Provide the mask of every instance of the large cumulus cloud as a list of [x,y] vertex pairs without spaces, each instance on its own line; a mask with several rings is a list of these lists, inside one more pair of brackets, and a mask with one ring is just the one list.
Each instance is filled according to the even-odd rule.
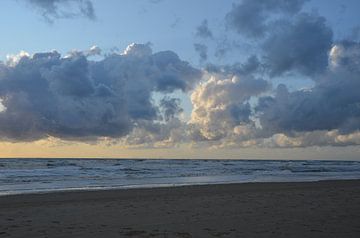
[[[214,76],[197,88],[192,95],[192,99],[194,107],[191,120],[192,139],[198,141],[210,141],[212,145],[230,147],[246,147],[250,146],[271,147],[342,146],[360,144],[360,94],[358,93],[360,86],[360,42],[340,41],[333,44],[332,48],[328,50],[327,65],[319,73],[312,75],[314,85],[305,89],[289,90],[287,86],[283,84],[278,85],[274,91],[269,90],[269,83],[250,76],[257,73],[253,70],[246,71],[248,65],[257,65],[255,58],[250,58],[247,63],[225,67],[210,66],[211,73],[217,75],[239,75],[229,79],[218,78]],[[258,98],[251,102],[250,98]],[[266,92],[269,96],[263,96]]]
[[[298,147],[331,145],[336,146],[355,145],[359,144],[360,118],[360,97],[358,91],[360,87],[360,43],[352,41],[333,41],[333,31],[325,18],[315,13],[302,12],[302,7],[306,1],[289,1],[283,0],[259,1],[250,1],[244,0],[234,5],[226,17],[226,22],[228,27],[246,38],[257,39],[251,43],[256,50],[254,55],[248,58],[247,62],[222,66],[211,64],[207,66],[207,71],[215,75],[196,89],[192,95],[193,109],[190,127],[192,139],[198,141],[211,141],[211,145],[224,146],[255,146]],[[253,84],[259,75],[268,80],[267,84],[275,77],[287,83],[278,85],[271,91],[268,86],[258,91],[252,91],[253,87],[242,85],[238,88],[231,77],[238,77],[242,80],[247,79]],[[296,89],[292,83],[292,79],[295,74],[298,79],[312,80],[312,85],[302,89]],[[242,113],[233,115],[231,108],[235,105],[241,105],[242,110],[235,110]],[[227,76],[219,80],[219,75]]]
[[262,79],[258,79],[248,75],[234,75],[229,78],[224,78],[217,74],[209,76],[209,79],[197,87],[194,91],[191,96],[193,107],[190,123],[191,132],[193,139],[201,141],[202,140],[210,140],[208,141],[220,140],[226,137],[234,131],[236,127],[251,124],[251,107],[249,101],[251,97],[259,95],[264,92],[269,88],[269,83]]
[[306,132],[318,130],[338,130],[344,133],[354,132],[360,129],[360,95],[358,91],[360,87],[360,66],[359,68],[360,52],[359,43],[351,42],[341,42],[334,45],[330,53],[329,61],[331,62],[327,71],[318,78],[315,86],[310,89],[291,92],[288,91],[285,85],[278,86],[274,97],[264,97],[260,99],[258,109],[261,113],[260,120],[264,130],[288,134],[292,132]]
[[[62,58],[58,52],[37,53],[32,56],[23,53],[20,57],[10,57],[7,62],[0,64],[0,99],[5,110],[0,112],[0,137],[7,140],[24,141],[29,141],[52,136],[67,139],[86,140],[101,137],[119,137],[127,135],[139,121],[150,121],[161,120],[161,113],[159,107],[153,103],[152,93],[157,92],[166,94],[177,90],[188,91],[201,76],[201,72],[180,59],[174,52],[168,51],[153,53],[149,45],[132,44],[121,54],[112,54],[99,61],[91,61],[81,52],[76,52]],[[165,108],[165,116],[168,120],[178,110],[175,106],[177,102],[167,98],[163,103]]]

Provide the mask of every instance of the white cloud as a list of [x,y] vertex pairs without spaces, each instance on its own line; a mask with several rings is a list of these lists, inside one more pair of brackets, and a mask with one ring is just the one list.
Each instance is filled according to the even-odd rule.
[[8,66],[14,67],[19,62],[21,58],[25,57],[29,57],[31,55],[27,52],[25,51],[21,51],[17,54],[10,54],[6,55],[6,59],[5,64]]
[[192,128],[195,140],[219,140],[229,135],[229,133],[236,132],[240,132],[240,128],[234,129],[241,125],[251,124],[252,122],[250,117],[251,113],[251,108],[248,100],[253,96],[257,96],[268,89],[269,85],[265,80],[260,79],[256,79],[251,76],[234,76],[230,78],[223,78],[219,75],[210,75],[208,80],[199,85],[194,91],[191,96],[193,106],[193,110],[191,116],[190,124],[194,124]]

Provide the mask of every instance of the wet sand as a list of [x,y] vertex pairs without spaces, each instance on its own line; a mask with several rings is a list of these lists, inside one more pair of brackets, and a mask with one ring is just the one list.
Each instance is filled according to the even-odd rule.
[[328,237],[360,237],[360,179],[351,181],[333,181],[294,183],[259,183],[220,185],[211,185],[165,188],[119,190],[71,192],[25,195],[17,195],[0,197],[0,237],[99,237],[103,238],[120,237],[275,237],[314,237],[319,238]]

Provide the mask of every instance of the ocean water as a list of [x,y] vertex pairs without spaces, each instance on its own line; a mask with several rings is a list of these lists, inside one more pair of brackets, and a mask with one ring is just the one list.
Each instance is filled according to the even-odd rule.
[[360,162],[350,161],[269,161],[247,160],[163,160],[93,159],[0,159],[0,195],[75,190],[110,189],[121,188],[154,187],[189,185],[205,184],[259,182],[284,182],[330,180],[353,179],[360,179]]

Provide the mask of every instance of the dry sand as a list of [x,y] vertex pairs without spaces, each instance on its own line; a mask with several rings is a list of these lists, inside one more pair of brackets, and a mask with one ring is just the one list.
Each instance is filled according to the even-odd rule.
[[275,237],[317,237],[337,237],[360,237],[360,179],[351,181],[333,181],[298,183],[264,183],[196,186],[167,188],[80,192],[68,192],[0,197],[0,237],[88,237],[99,237],[103,238],[118,237]]

